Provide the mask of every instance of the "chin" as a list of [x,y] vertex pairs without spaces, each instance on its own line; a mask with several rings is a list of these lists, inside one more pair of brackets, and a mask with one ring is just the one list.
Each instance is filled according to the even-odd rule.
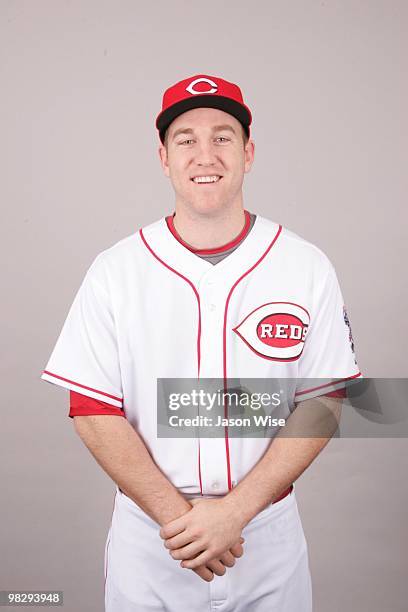
[[214,213],[219,211],[225,208],[225,203],[217,198],[211,199],[213,198],[203,198],[198,200],[191,202],[191,206],[194,211],[199,214],[204,215]]

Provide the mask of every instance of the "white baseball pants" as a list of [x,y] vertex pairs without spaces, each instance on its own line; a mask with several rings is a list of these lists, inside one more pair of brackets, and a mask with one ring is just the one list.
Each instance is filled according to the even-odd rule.
[[191,612],[312,612],[311,582],[308,562],[307,547],[300,519],[294,492],[259,513],[243,530],[244,544],[244,555],[237,560],[234,568],[227,568],[225,576],[215,576],[212,582],[206,583],[191,570],[181,568],[178,561],[173,560],[159,535],[159,526],[125,495],[118,490],[116,497],[111,527],[107,538],[105,550],[105,612],[180,612],[184,610]]

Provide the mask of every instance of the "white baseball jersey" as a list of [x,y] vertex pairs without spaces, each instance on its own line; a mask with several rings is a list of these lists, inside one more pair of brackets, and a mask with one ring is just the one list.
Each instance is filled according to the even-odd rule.
[[[270,220],[257,216],[253,228],[237,249],[216,265],[198,257],[179,242],[171,233],[164,218],[140,230],[99,254],[90,267],[76,296],[42,378],[48,381],[123,409],[130,424],[139,432],[156,463],[172,483],[184,494],[223,495],[244,477],[263,455],[270,442],[267,438],[157,438],[157,378],[298,378],[303,381],[293,399],[297,402],[340,388],[360,375],[353,353],[348,322],[336,274],[329,260],[318,248]],[[304,380],[318,378],[336,379],[330,384],[306,386]]]

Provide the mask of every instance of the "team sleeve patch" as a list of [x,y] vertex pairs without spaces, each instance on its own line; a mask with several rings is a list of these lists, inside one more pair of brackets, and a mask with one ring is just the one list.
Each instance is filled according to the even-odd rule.
[[343,318],[344,322],[348,329],[348,335],[350,346],[351,349],[353,354],[355,363],[357,364],[357,362],[355,354],[354,341],[352,333],[351,325],[345,305],[343,305]]
[[350,322],[344,307],[344,301],[334,268],[331,265],[322,283],[311,312],[311,321],[298,369],[298,383],[295,396],[296,401],[301,401],[339,390],[357,382],[362,376],[359,370],[354,353],[354,344],[352,340]]

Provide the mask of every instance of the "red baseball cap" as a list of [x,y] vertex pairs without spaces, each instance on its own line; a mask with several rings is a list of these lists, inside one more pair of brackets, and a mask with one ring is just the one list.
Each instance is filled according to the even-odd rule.
[[244,103],[242,93],[238,86],[221,78],[200,74],[183,80],[173,85],[164,92],[161,111],[155,120],[161,142],[164,143],[165,132],[171,123],[176,117],[189,110],[201,107],[215,108],[227,112],[240,121],[249,137],[252,118],[250,110]]

